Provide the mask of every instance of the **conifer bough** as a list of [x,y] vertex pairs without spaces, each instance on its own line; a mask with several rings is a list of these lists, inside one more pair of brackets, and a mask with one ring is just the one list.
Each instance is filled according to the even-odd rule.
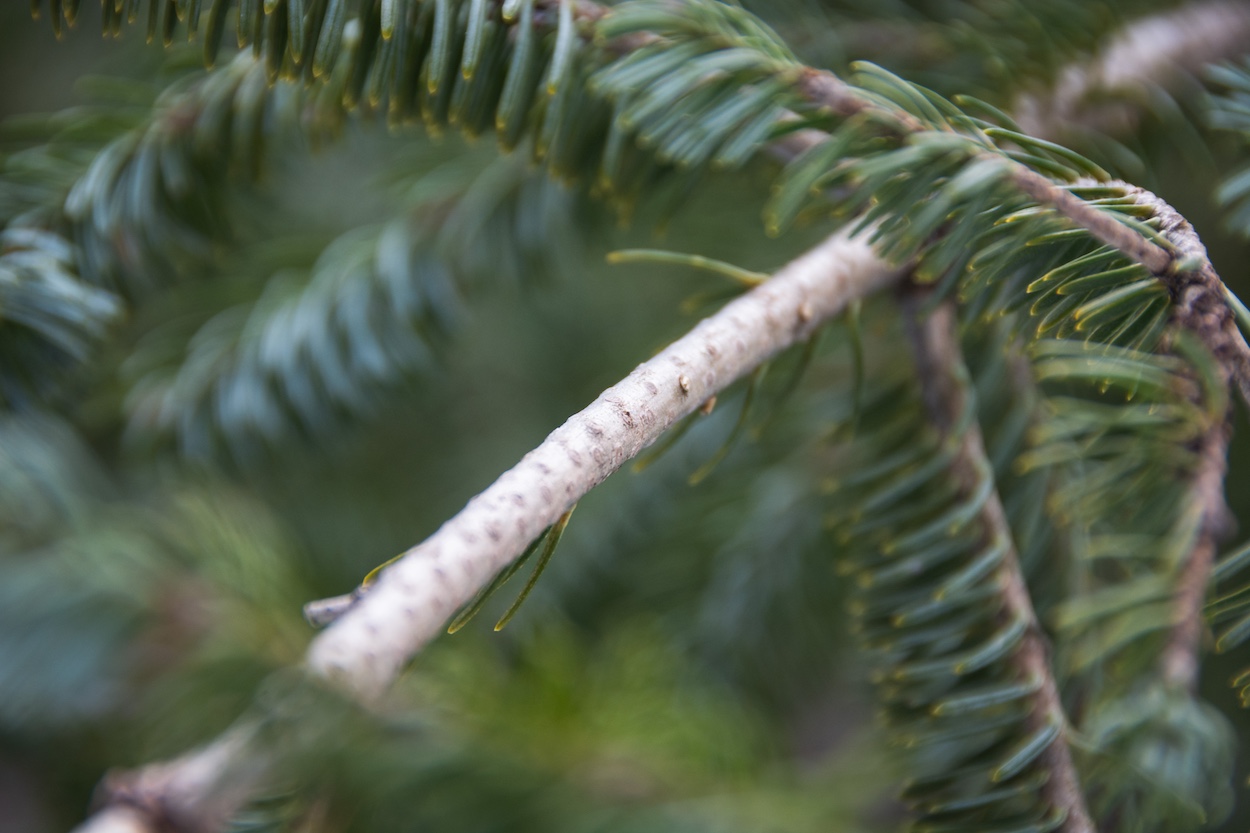
[[[308,667],[371,702],[459,607],[586,492],[685,414],[858,299],[890,284],[901,262],[941,311],[926,324],[930,346],[958,365],[952,298],[970,329],[1000,318],[1014,328],[1003,344],[1024,342],[1040,412],[1051,416],[1026,443],[1019,431],[1002,455],[1044,475],[1042,497],[1059,523],[1091,534],[1068,543],[1080,565],[1097,542],[1102,560],[1127,559],[1104,520],[1125,515],[1153,533],[1141,552],[1119,587],[1082,565],[1095,591],[1066,600],[1057,617],[1059,633],[1085,649],[1063,659],[1070,685],[1090,687],[1093,716],[1073,719],[1083,729],[1098,726],[1098,708],[1122,702],[1124,691],[1090,685],[1090,671],[1125,647],[1116,636],[1170,629],[1157,668],[1126,673],[1123,688],[1160,683],[1191,705],[1200,611],[1220,529],[1230,383],[1250,400],[1250,353],[1197,236],[1170,208],[1060,145],[1030,137],[1010,116],[971,98],[953,102],[865,63],[848,82],[803,65],[767,27],[737,7],[698,0],[685,3],[633,2],[608,9],[569,1],[366,3],[353,19],[344,0],[240,2],[236,29],[240,45],[252,45],[270,79],[301,80],[329,109],[384,108],[392,123],[497,133],[504,148],[525,148],[556,177],[582,184],[627,212],[654,187],[680,194],[713,168],[735,167],[778,138],[801,148],[782,174],[765,211],[769,229],[780,233],[802,213],[841,219],[850,226],[702,324],[577,415],[435,534],[387,570],[309,649]],[[1089,817],[1122,813],[1115,781],[1095,772],[1087,812],[1068,747],[1068,726],[1008,533],[1012,524],[966,391],[957,417],[940,403],[929,416],[943,439],[865,467],[869,495],[849,512],[859,553],[847,561],[874,593],[865,593],[865,629],[885,660],[883,696],[913,742],[958,750],[907,792],[930,823],[1089,831]],[[201,32],[208,61],[216,60],[233,2],[147,2],[148,33]],[[1160,623],[1132,605],[1098,606],[1097,590],[1162,595],[1176,618]],[[106,27],[115,31],[145,4],[104,2]],[[1151,504],[1114,494],[1119,479],[1138,489],[1144,478],[1160,484]],[[141,801],[124,799],[95,824],[134,823]],[[861,446],[877,450],[898,438],[867,430]],[[53,21],[72,20],[76,4],[52,3]],[[1089,501],[1069,495],[1093,481],[1107,485]],[[237,750],[214,759],[224,772],[238,763]],[[910,418],[901,398],[887,399],[892,415]],[[1108,389],[1129,403],[1101,408]],[[942,374],[929,373],[919,382],[930,393]],[[1160,591],[1150,582],[1162,576],[1180,584]],[[194,797],[182,818],[216,824],[197,817]]]

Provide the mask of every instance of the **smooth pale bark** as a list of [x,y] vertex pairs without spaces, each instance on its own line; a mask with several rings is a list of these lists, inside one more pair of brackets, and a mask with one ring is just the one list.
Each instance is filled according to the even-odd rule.
[[449,619],[548,526],[588,492],[673,425],[716,394],[786,348],[805,339],[853,301],[879,290],[897,277],[897,270],[884,263],[865,241],[837,233],[780,270],[774,277],[732,302],[603,393],[584,410],[575,415],[426,540],[409,551],[311,645],[307,660],[311,669],[368,702],[383,693],[408,660],[444,629]]

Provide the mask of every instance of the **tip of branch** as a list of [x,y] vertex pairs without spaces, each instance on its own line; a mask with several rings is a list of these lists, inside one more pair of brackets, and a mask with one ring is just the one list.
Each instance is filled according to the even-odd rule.
[[156,829],[142,813],[134,808],[122,805],[111,805],[99,812],[74,829],[73,833],[156,833]]
[[323,628],[334,622],[350,609],[362,595],[361,589],[358,588],[351,593],[313,601],[304,605],[303,612],[306,621],[315,628]]

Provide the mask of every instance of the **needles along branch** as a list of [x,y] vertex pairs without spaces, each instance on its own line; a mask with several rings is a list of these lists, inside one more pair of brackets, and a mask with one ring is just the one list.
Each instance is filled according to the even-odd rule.
[[[990,768],[990,777],[1009,797],[1004,804],[1035,788],[1043,817],[1055,821],[1061,833],[1093,833],[1095,828],[1087,810],[1069,745],[1071,730],[1049,658],[1049,651],[1020,565],[1010,525],[995,484],[980,427],[975,416],[976,404],[959,342],[957,318],[953,304],[944,303],[925,313],[922,294],[903,300],[926,418],[952,450],[947,469],[958,489],[952,503],[975,509],[963,525],[973,568],[993,553],[993,568],[958,589],[950,577],[933,595],[934,600],[966,593],[971,599],[983,588],[993,590],[988,599],[971,603],[987,611],[989,634],[983,644],[1007,657],[1002,665],[1014,675],[1000,684],[1024,705],[1022,724],[1006,754]],[[972,705],[974,698],[956,687],[932,705],[938,724],[981,720],[992,724],[1008,700],[986,696],[981,706]],[[985,646],[971,653],[956,650],[943,657],[918,645],[913,650],[925,659],[917,665],[936,666],[944,661],[956,674],[973,676],[987,665]],[[960,790],[953,775],[946,781],[939,775],[927,788],[913,787],[912,800],[933,814],[952,812],[943,804],[945,796]],[[911,697],[932,683],[918,672]]]
[[[932,283],[935,303],[958,293],[970,318],[1020,310],[1027,295],[1037,293],[1028,309],[1048,372],[1102,382],[1109,367],[1133,393],[1150,378],[1166,394],[1173,380],[1160,367],[1183,366],[1160,333],[1166,319],[1193,333],[1219,364],[1215,388],[1235,380],[1250,399],[1250,352],[1234,324],[1219,281],[1191,230],[1162,205],[1063,147],[1029,137],[1007,116],[971,99],[959,106],[868,64],[849,83],[802,65],[763,25],[737,7],[695,0],[678,5],[636,1],[608,9],[572,2],[366,4],[360,18],[348,21],[343,1],[320,7],[282,0],[245,4],[255,18],[240,21],[239,33],[262,55],[269,78],[300,78],[338,106],[382,109],[398,125],[418,118],[432,130],[453,126],[471,135],[494,129],[505,149],[523,145],[558,178],[579,182],[625,210],[653,187],[681,195],[708,169],[740,165],[771,140],[802,130],[813,141],[783,174],[767,209],[769,227],[779,232],[810,204],[867,232],[867,240],[838,234],[696,328],[568,422],[430,538],[384,572],[311,647],[307,666],[367,702],[377,699],[411,656],[440,631],[449,617],[589,489],[719,390],[895,276],[888,263],[914,263],[917,282]],[[964,716],[1003,706],[990,738],[972,733],[1002,757],[973,762],[1006,792],[976,799],[1026,803],[1025,816],[1076,830],[1090,829],[1060,736],[1067,730],[1027,596],[1010,565],[1013,552],[966,397],[932,389],[961,365],[948,327],[922,337],[952,364],[924,377],[935,421],[946,437],[933,458],[954,468],[942,484],[958,498],[949,510],[960,527],[986,533],[954,540],[967,563],[935,603],[961,599],[971,583],[1002,604],[962,611],[983,641],[952,666],[945,657],[896,669],[901,700]],[[162,7],[168,32],[185,19],[193,33],[206,8],[205,43],[215,59],[229,0],[209,4],[149,3],[153,21]],[[939,773],[910,792],[923,813],[962,813],[961,773]],[[981,670],[993,678],[985,689],[936,697],[951,677]],[[1209,556],[1192,555],[1184,587],[1202,588]],[[1006,727],[1020,720],[1013,708],[1025,710],[1024,746],[1011,746]],[[944,529],[926,525],[910,532],[913,544]],[[1210,466],[1200,477],[1203,494],[1219,486]],[[1177,652],[1192,651],[1191,632],[1176,636]],[[998,586],[976,585],[988,567],[1001,580]],[[179,796],[156,795],[151,800],[160,809]],[[1106,348],[1096,372],[1090,354]],[[1178,608],[1193,609],[1188,589]]]
[[[1245,401],[1250,405],[1250,349],[1236,325],[1234,314],[1224,299],[1225,289],[1191,226],[1175,211],[1152,194],[1134,186],[1114,182],[1101,170],[1091,170],[1101,185],[1122,187],[1137,196],[1140,203],[1151,207],[1164,226],[1162,236],[1143,234],[1142,228],[1129,225],[1021,162],[1006,158],[988,139],[992,137],[1036,151],[1031,145],[1051,145],[1051,151],[1062,149],[1015,131],[984,127],[956,114],[985,139],[982,147],[969,137],[968,166],[981,161],[987,180],[1000,176],[1041,206],[1048,206],[1102,242],[1147,268],[1168,290],[1173,298],[1185,297],[1185,305],[1202,307],[1204,317],[1184,316],[1182,322],[1223,362]],[[949,113],[938,113],[933,103],[928,103],[937,119],[928,123],[904,110],[884,106],[880,101],[869,98],[828,71],[805,71],[798,86],[811,101],[847,118],[865,115],[891,124],[902,133],[920,138],[953,116]],[[899,87],[894,94],[906,94],[912,91]],[[907,83],[889,77],[885,83]]]
[[[1107,172],[1062,146],[1029,136],[1010,117],[972,98],[950,101],[869,64],[861,64],[850,82],[803,65],[766,25],[738,7],[700,0],[674,5],[638,0],[607,8],[588,2],[474,2],[466,8],[447,2],[362,4],[353,18],[345,1],[319,5],[288,1],[240,4],[235,24],[240,45],[251,45],[271,78],[299,79],[344,108],[380,109],[397,126],[418,119],[434,132],[450,126],[472,136],[493,130],[506,150],[523,146],[561,180],[582,183],[629,215],[637,201],[659,192],[673,205],[710,169],[739,167],[770,141],[797,133],[809,144],[825,130],[833,133],[793,164],[784,177],[768,224],[779,231],[792,220],[812,192],[843,186],[834,211],[850,220],[881,195],[865,185],[892,169],[926,168],[902,200],[882,200],[861,221],[908,213],[908,224],[882,223],[876,234],[888,256],[900,264],[971,207],[1024,198],[1065,218],[1148,269],[1175,298],[1186,285],[1197,284],[1219,300],[1207,306],[1218,319],[1197,335],[1231,369],[1244,397],[1250,398],[1250,349],[1235,328],[1206,253],[1178,251],[1149,224],[1100,205],[1097,187],[1082,195],[1081,175],[1111,186]],[[149,36],[161,31],[168,42],[180,25],[201,39],[209,62],[216,59],[234,2],[148,2]],[[122,14],[108,12],[106,29],[123,26]],[[928,184],[927,210],[911,212]],[[70,11],[54,3],[54,19]]]

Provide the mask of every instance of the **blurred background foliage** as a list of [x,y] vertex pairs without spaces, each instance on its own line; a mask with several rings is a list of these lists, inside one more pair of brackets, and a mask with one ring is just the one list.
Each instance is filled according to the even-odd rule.
[[[489,136],[473,141],[351,118],[295,130],[276,116],[257,123],[265,148],[243,147],[207,179],[166,187],[162,212],[141,216],[154,174],[132,169],[132,203],[81,206],[81,246],[112,288],[89,308],[108,338],[68,346],[90,358],[85,370],[54,363],[2,395],[20,409],[0,423],[0,831],[63,830],[83,816],[103,771],[174,755],[226,728],[276,669],[297,662],[312,632],[299,616],[302,602],[352,588],[369,569],[423,538],[564,419],[692,324],[724,291],[722,279],[673,267],[605,265],[608,250],[657,244],[768,272],[818,237],[819,227],[768,239],[758,216],[776,165],[765,160],[712,179],[675,212],[645,207],[626,225],[575,189],[549,182],[519,157],[501,157]],[[621,473],[583,501],[544,580],[509,629],[492,634],[487,615],[423,653],[379,716],[334,707],[332,738],[318,738],[311,779],[257,803],[238,825],[299,830],[578,831],[874,831],[899,826],[894,763],[874,728],[865,670],[852,652],[824,505],[824,438],[851,406],[833,394],[854,364],[845,332],[828,332],[798,392],[774,406],[800,356],[785,356],[768,376],[747,435],[700,485],[686,482],[730,434],[743,391],[731,393],[672,450],[640,474]],[[3,220],[36,214],[71,191],[100,149],[127,136],[159,104],[170,119],[143,141],[164,142],[183,111],[165,89],[199,75],[199,51],[145,45],[138,27],[101,40],[94,3],[60,40],[20,2],[0,7],[0,161],[27,188],[6,190]],[[1007,109],[1020,91],[1041,89],[1124,22],[1117,3],[1059,3],[1044,28],[1024,3],[756,0],[746,5],[774,23],[807,62],[837,69],[864,57],[945,93],[973,93]],[[1076,145],[1164,197],[1196,224],[1223,278],[1244,294],[1246,245],[1224,231],[1213,185],[1245,155],[1231,136],[1210,132],[1174,99],[1156,101],[1135,132]],[[1227,684],[1237,658],[1209,661],[1204,691],[1247,736],[1250,727]],[[61,378],[51,410],[27,402],[46,374]],[[1248,517],[1250,490],[1234,473],[1228,496],[1237,516]],[[1250,465],[1245,422],[1239,422],[1230,471]],[[224,94],[283,97],[240,76]],[[1250,816],[1242,790],[1225,830],[1245,829]],[[861,326],[883,332],[887,319],[870,303]],[[1137,14],[1178,5],[1139,2]]]

